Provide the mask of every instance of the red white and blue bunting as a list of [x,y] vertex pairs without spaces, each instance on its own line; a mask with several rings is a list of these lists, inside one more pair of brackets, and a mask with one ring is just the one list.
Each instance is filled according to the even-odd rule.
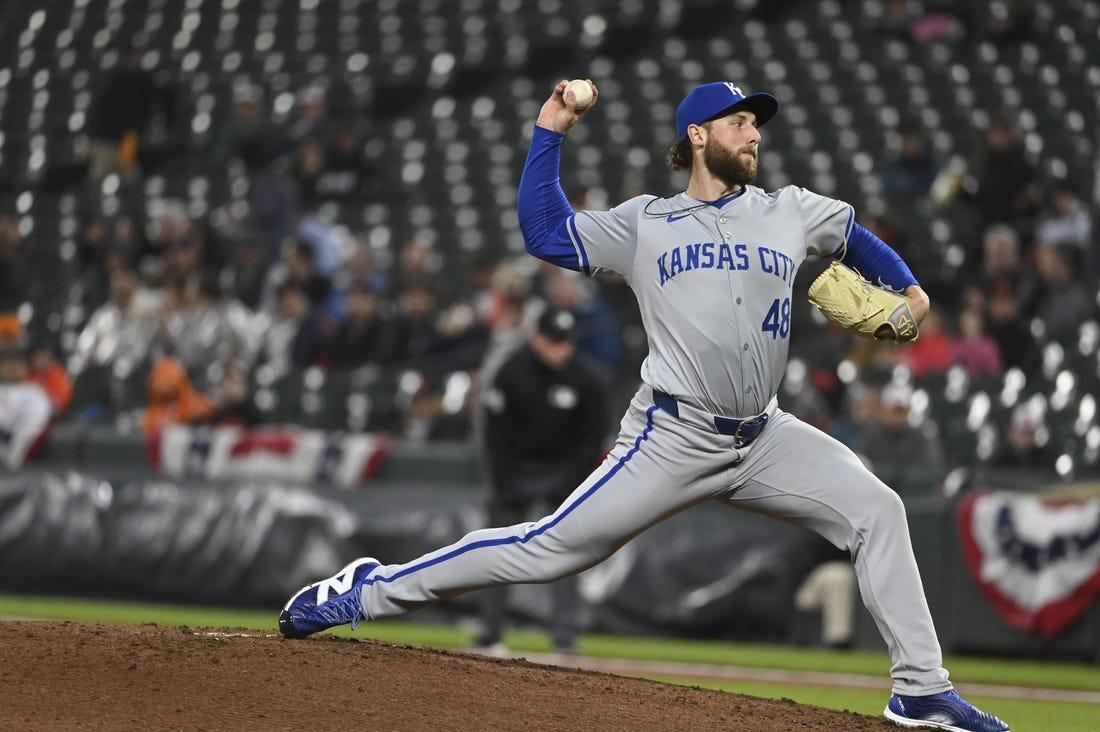
[[382,435],[335,433],[289,427],[276,427],[249,429],[237,427],[203,427],[174,425],[166,428],[149,442],[150,459],[154,466],[171,476],[208,479],[245,478],[273,479],[286,482],[351,486],[369,480],[376,471],[391,441]]
[[958,523],[966,561],[972,576],[1007,624],[1022,631],[1046,637],[1054,637],[1080,616],[1100,592],[1100,498],[1069,501],[1045,500],[1038,496],[1003,492],[975,494],[966,498],[958,507]]

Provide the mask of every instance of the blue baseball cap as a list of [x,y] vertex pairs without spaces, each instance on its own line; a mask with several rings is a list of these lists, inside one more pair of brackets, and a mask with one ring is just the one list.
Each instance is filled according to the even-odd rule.
[[758,128],[770,120],[778,110],[778,100],[771,93],[759,92],[746,96],[738,86],[731,82],[712,82],[695,87],[683,100],[677,108],[676,120],[678,139],[684,139],[687,135],[687,128],[693,124],[697,125],[738,109],[746,110],[755,114]]

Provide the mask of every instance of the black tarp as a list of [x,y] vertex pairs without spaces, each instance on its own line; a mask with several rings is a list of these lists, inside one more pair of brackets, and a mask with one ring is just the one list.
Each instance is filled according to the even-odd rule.
[[[388,562],[404,562],[484,526],[483,494],[476,486],[386,482],[342,490],[282,485],[268,480],[233,484],[182,483],[149,475],[103,478],[76,471],[25,470],[0,475],[0,590],[274,608],[301,585],[333,573],[350,559],[367,553]],[[713,503],[697,506],[651,529],[582,577],[583,627],[590,630],[780,639],[791,617],[791,595],[820,549],[819,539],[796,527]],[[543,588],[532,586],[513,591],[510,607],[519,618],[542,622],[550,608]],[[467,613],[476,609],[476,594],[444,603],[444,611]]]
[[276,603],[305,583],[332,573],[371,544],[380,550],[415,551],[427,542],[448,542],[474,527],[480,518],[443,497],[425,502],[422,489],[394,486],[379,492],[328,491],[256,481],[232,485],[183,483],[150,477],[106,481],[80,472],[26,471],[0,476],[0,589],[140,598],[247,606]]

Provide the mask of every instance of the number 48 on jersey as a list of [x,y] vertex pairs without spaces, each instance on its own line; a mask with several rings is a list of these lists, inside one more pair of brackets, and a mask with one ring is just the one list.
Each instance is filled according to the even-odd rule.
[[777,298],[772,303],[762,323],[762,332],[771,333],[772,339],[781,338],[786,339],[790,334],[791,302],[790,297],[781,300]]

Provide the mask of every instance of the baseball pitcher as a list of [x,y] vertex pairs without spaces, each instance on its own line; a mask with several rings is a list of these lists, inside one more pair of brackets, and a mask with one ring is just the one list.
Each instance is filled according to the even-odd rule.
[[[778,111],[778,101],[768,93],[747,94],[730,81],[696,86],[679,104],[669,166],[691,171],[687,190],[666,199],[642,194],[605,212],[572,210],[559,183],[560,150],[567,132],[580,120],[575,97],[562,80],[540,109],[519,189],[518,213],[528,252],[546,262],[590,274],[606,268],[621,274],[636,293],[650,348],[641,370],[642,384],[622,420],[617,444],[603,463],[551,514],[536,522],[473,532],[455,543],[404,564],[385,565],[372,558],[356,559],[334,576],[308,586],[290,598],[278,620],[283,635],[300,638],[329,627],[402,614],[443,598],[494,585],[552,581],[598,564],[641,531],[696,503],[712,501],[773,516],[811,528],[851,555],[862,597],[890,650],[893,691],[884,715],[903,726],[984,732],[1007,732],[1008,725],[959,698],[948,678],[914,558],[902,501],[842,444],[778,407],[776,395],[786,364],[791,333],[792,285],[798,266],[810,255],[838,261],[811,290],[811,300],[839,325],[868,337],[913,340],[929,307],[928,298],[905,263],[891,249],[856,221],[851,205],[792,185],[769,193],[754,186],[762,128]],[[584,115],[599,102],[594,84]]]

